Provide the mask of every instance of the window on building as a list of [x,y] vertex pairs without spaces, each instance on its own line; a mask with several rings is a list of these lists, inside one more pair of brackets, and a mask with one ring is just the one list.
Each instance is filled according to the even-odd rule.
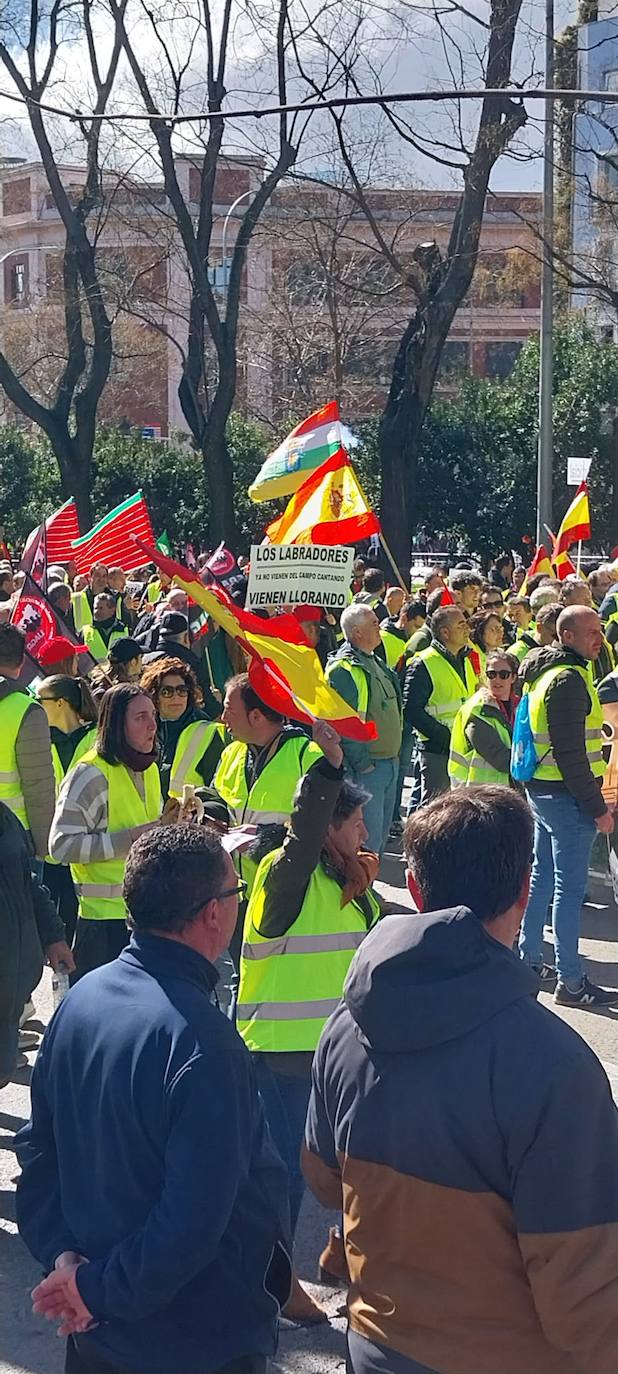
[[25,256],[20,260],[13,256],[4,261],[4,290],[6,303],[18,307],[27,304],[28,286],[28,265]]
[[447,340],[444,346],[440,363],[439,376],[442,380],[452,378],[470,371],[470,351],[468,342],[464,340]]
[[501,381],[506,380],[512,371],[523,346],[523,341],[488,342],[485,347],[485,372],[487,377]]
[[618,92],[618,69],[615,69],[605,72],[605,89],[611,92]]

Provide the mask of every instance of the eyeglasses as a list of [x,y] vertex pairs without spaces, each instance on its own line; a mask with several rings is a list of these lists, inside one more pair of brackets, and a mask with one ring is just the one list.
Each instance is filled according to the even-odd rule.
[[484,603],[484,607],[486,610],[490,610],[496,609],[502,607],[504,603],[500,600],[495,600],[490,602],[486,600]]
[[230,889],[226,889],[216,895],[216,900],[222,900],[226,898],[238,895],[239,897],[245,894],[247,889],[248,884],[245,880],[239,879],[238,885]]
[[486,672],[487,679],[490,680],[497,678],[501,680],[507,680],[515,675],[508,669],[497,670],[493,669],[488,669]]
[[176,696],[181,697],[188,696],[189,692],[189,687],[185,684],[172,686],[164,686],[160,688],[160,696],[166,699],[170,699]]

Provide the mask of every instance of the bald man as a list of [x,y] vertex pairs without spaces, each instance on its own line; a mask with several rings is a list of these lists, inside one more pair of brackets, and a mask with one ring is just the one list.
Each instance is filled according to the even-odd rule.
[[[586,889],[591,848],[596,833],[611,834],[615,823],[600,790],[605,766],[601,747],[603,715],[591,668],[602,649],[603,637],[600,616],[588,606],[572,605],[561,611],[556,624],[557,644],[535,653],[529,666],[525,664],[523,674],[538,765],[526,788],[535,823],[534,856],[529,898],[518,943],[523,960],[534,967],[545,985],[558,976],[554,999],[559,1005],[592,1008],[618,1003],[618,992],[597,987],[587,979],[579,953],[580,916]],[[543,927],[551,903],[556,969],[543,959]]]

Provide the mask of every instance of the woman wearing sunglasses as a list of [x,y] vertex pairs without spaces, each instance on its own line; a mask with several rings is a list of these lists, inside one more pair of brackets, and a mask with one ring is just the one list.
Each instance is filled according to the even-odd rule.
[[504,628],[502,620],[496,611],[485,610],[477,612],[470,620],[470,639],[471,659],[479,680],[483,682],[488,653],[504,648]]
[[164,801],[169,796],[180,798],[185,784],[203,787],[210,784],[226,741],[224,728],[220,723],[212,722],[201,708],[201,694],[196,677],[189,665],[174,656],[158,659],[147,666],[142,676],[141,687],[151,696],[157,711],[158,724],[159,766]]
[[488,654],[485,669],[485,683],[461,708],[455,720],[452,732],[448,769],[452,787],[480,784],[510,785],[510,756],[513,722],[518,698],[514,693],[519,667],[517,660],[508,652],[495,651]]

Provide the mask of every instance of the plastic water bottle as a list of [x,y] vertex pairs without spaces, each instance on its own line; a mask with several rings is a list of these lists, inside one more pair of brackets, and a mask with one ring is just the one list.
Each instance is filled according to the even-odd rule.
[[67,966],[61,962],[57,970],[52,973],[52,995],[54,1012],[58,1007],[69,990],[69,975]]

